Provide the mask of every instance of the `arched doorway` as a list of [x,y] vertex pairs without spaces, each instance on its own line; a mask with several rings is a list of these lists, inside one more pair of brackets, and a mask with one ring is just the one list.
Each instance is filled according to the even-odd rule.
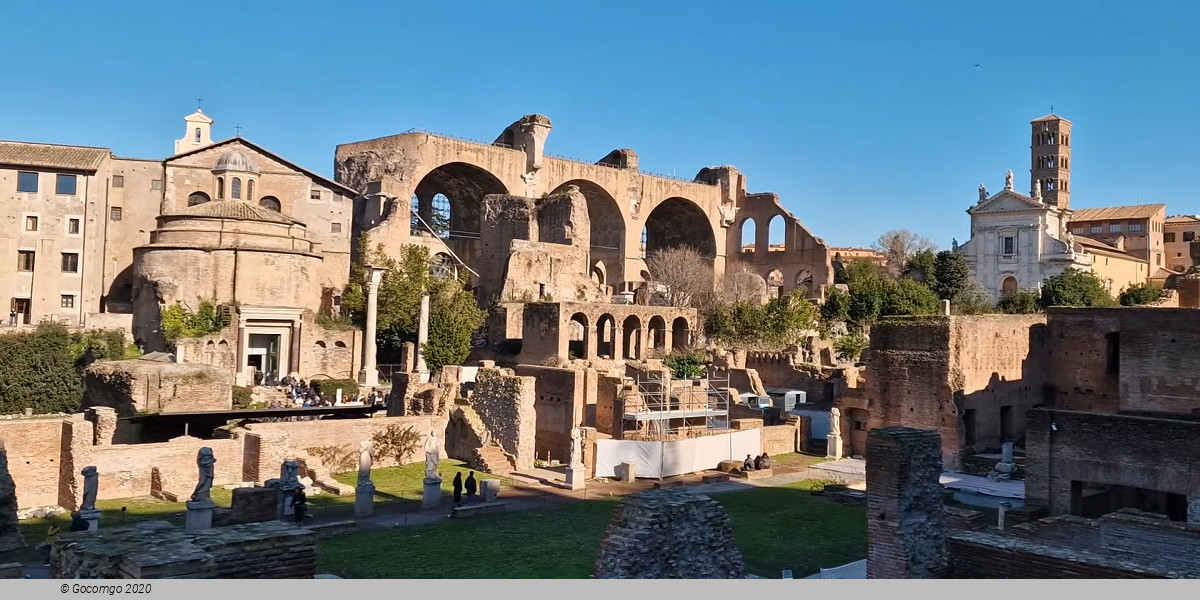
[[602,186],[588,180],[574,179],[563,183],[557,186],[552,193],[558,193],[573,185],[577,187],[586,199],[589,219],[590,246],[589,250],[593,261],[601,261],[608,265],[607,280],[614,282],[624,281],[623,265],[624,261],[623,245],[626,231],[624,218],[617,202]]
[[[452,250],[469,266],[473,266],[481,224],[480,218],[483,197],[490,194],[507,194],[508,190],[499,179],[484,169],[462,162],[453,162],[441,166],[431,171],[423,177],[414,190],[413,207],[422,220],[433,228]],[[423,225],[419,225],[418,231],[429,232]]]
[[742,221],[740,227],[741,245],[739,250],[743,252],[752,252],[755,250],[756,238],[756,222],[753,218],[749,217]]
[[685,317],[678,317],[673,321],[672,328],[672,349],[685,349],[690,346],[691,342],[690,337],[690,325]]
[[665,319],[660,316],[654,316],[649,320],[647,329],[648,333],[647,338],[647,348],[661,354],[668,350],[665,346],[666,334],[666,326]]
[[1018,289],[1018,282],[1016,278],[1012,276],[1007,276],[1003,278],[1001,285],[1001,293],[1004,294],[1015,293]]
[[634,315],[629,315],[623,322],[622,328],[624,337],[623,342],[623,353],[622,358],[635,360],[642,358],[642,340],[640,319]]
[[713,259],[716,255],[716,246],[715,237],[709,220],[702,209],[692,201],[682,197],[672,197],[658,204],[646,219],[645,245],[646,254],[650,255],[659,250],[685,246],[693,248],[706,258]]
[[597,357],[610,359],[615,358],[614,351],[616,344],[616,331],[615,320],[613,316],[609,314],[603,314],[598,318],[596,323]]
[[568,346],[569,358],[574,359],[585,359],[590,358],[587,354],[587,349],[589,333],[587,318],[583,313],[576,313],[571,318],[569,325],[569,339]]

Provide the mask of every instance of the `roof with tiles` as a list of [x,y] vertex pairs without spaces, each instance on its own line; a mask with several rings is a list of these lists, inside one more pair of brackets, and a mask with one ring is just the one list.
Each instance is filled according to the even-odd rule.
[[0,141],[0,164],[6,165],[93,172],[97,170],[103,159],[111,154],[110,149],[102,148],[35,143]]
[[291,225],[303,224],[297,220],[275,211],[239,200],[216,200],[185,208],[166,216],[183,216],[205,218],[215,218],[267,222]]
[[1143,219],[1150,218],[1166,208],[1166,204],[1145,204],[1141,205],[1080,209],[1074,210],[1070,218],[1071,222],[1093,221],[1123,219]]

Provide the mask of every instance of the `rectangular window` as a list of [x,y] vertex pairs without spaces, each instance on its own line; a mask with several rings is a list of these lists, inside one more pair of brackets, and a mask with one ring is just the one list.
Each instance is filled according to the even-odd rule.
[[18,172],[17,191],[20,192],[37,192],[38,188],[39,174],[35,172]]
[[1169,243],[1175,243],[1175,232],[1169,232],[1164,234],[1164,242]]
[[317,189],[313,189],[310,193],[310,199],[315,200],[319,200],[322,198],[322,194],[321,190]]
[[39,220],[37,216],[25,216],[25,232],[34,232],[38,231],[39,225]]
[[162,188],[162,180],[160,180],[154,179],[156,180],[152,180],[151,184],[152,190],[161,190]]
[[30,250],[22,250],[18,252],[18,264],[17,269],[21,272],[31,272],[34,270],[35,256],[35,252]]
[[1139,223],[1129,224],[1129,232],[1139,232],[1143,231],[1143,225]]
[[1074,229],[1073,233],[1077,235],[1082,235],[1086,233],[1087,232],[1086,228],[1078,228]]
[[110,221],[122,221],[122,207],[110,207]]
[[865,431],[867,430],[866,426],[866,422],[861,420],[854,420],[854,431]]
[[1091,233],[1102,233],[1103,229],[1101,225],[1093,225],[1091,228]]
[[1183,233],[1182,240],[1185,242],[1189,242],[1195,239],[1195,231],[1187,231]]
[[62,262],[61,269],[63,273],[78,273],[79,261],[79,253],[68,253],[64,252],[62,255]]
[[1003,255],[1014,255],[1016,250],[1016,237],[1012,236],[1005,236],[1003,239]]
[[112,179],[112,184],[114,188],[124,188],[124,179],[123,175],[114,175]]
[[74,175],[57,174],[56,177],[56,194],[61,195],[75,195],[77,188],[77,177]]
[[61,295],[60,304],[61,308],[74,308],[75,300],[75,295],[66,294]]
[[1110,233],[1117,233],[1121,232],[1122,228],[1121,224],[1117,223],[1113,223],[1115,224],[1111,224],[1109,229]]
[[78,235],[80,232],[80,219],[76,218],[69,218],[67,225],[67,233],[71,235]]
[[341,223],[332,223],[331,226],[331,233],[337,234],[341,232]]

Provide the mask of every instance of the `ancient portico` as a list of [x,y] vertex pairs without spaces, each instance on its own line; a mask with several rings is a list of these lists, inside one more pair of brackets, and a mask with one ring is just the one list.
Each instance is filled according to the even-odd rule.
[[651,306],[545,302],[525,304],[523,312],[521,363],[542,364],[548,357],[590,359],[605,358],[614,360],[646,358],[651,351],[665,353],[677,348],[686,348],[691,344],[693,327],[698,321],[696,310]]
[[[498,194],[540,198],[575,186],[586,199],[589,243],[587,273],[598,284],[616,292],[632,290],[648,278],[644,256],[657,250],[686,245],[713,259],[716,275],[724,274],[730,247],[740,248],[742,213],[759,218],[774,210],[786,220],[786,250],[752,262],[763,274],[784,267],[792,281],[785,288],[790,291],[803,271],[813,290],[833,281],[828,247],[779,206],[774,194],[748,194],[744,176],[733,166],[704,168],[690,181],[640,172],[636,153],[628,149],[615,150],[594,163],[547,156],[544,149],[551,127],[548,117],[529,114],[508,127],[491,145],[422,132],[413,132],[338,146],[336,157],[336,178],[340,183],[368,193],[356,212],[356,230],[369,232],[374,240],[393,250],[408,242],[426,245],[434,252],[457,256],[477,273],[486,217],[482,208],[485,196]],[[424,226],[438,220],[439,214],[446,224],[436,237]],[[421,220],[412,219],[413,208]]]

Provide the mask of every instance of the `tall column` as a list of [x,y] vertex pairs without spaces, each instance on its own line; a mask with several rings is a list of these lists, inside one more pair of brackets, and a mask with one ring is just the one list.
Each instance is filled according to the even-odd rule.
[[363,339],[363,351],[362,368],[359,374],[359,384],[363,386],[372,387],[379,385],[376,361],[377,344],[376,339],[378,292],[383,270],[375,267],[369,267],[367,286],[367,307],[366,328]]
[[248,342],[248,338],[244,322],[239,322],[238,335],[238,340],[236,348],[236,356],[235,385],[244,386],[253,384],[246,372],[246,353]]
[[614,325],[613,329],[612,360],[624,360],[623,350],[624,334],[622,328]]
[[295,321],[291,329],[290,336],[289,364],[287,366],[287,372],[281,372],[280,377],[294,373],[298,373],[300,368],[301,337],[302,331],[302,321]]
[[427,382],[429,375],[424,356],[425,345],[428,339],[428,334],[430,310],[429,307],[430,299],[428,295],[423,295],[421,301],[419,319],[418,339],[417,348],[416,370],[422,383]]

